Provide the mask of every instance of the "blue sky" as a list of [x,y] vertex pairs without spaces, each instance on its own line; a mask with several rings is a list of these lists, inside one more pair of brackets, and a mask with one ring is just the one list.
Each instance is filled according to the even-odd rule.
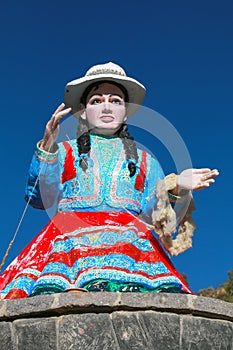
[[[196,211],[194,215],[197,226],[195,234],[193,248],[172,260],[179,271],[187,274],[190,286],[195,291],[210,286],[216,286],[227,279],[227,271],[233,268],[232,249],[233,245],[232,196],[232,165],[233,59],[233,2],[229,0],[217,1],[136,1],[91,1],[85,2],[56,0],[35,2],[22,0],[21,2],[9,1],[1,5],[0,22],[1,57],[0,71],[1,121],[0,155],[1,163],[0,179],[2,196],[1,215],[0,257],[2,257],[15,231],[25,206],[24,191],[28,169],[36,141],[42,138],[44,127],[57,105],[63,101],[64,86],[67,82],[83,75],[88,68],[97,63],[112,61],[124,67],[129,76],[133,76],[143,83],[147,89],[144,105],[158,112],[170,121],[180,134],[189,151],[194,167],[204,167],[219,168],[220,174],[214,186],[199,193],[195,193]],[[49,220],[47,214],[29,207],[27,211],[16,240],[7,259],[5,267],[44,226]],[[150,145],[164,169],[165,173],[176,172],[175,166],[168,155],[155,144]]]

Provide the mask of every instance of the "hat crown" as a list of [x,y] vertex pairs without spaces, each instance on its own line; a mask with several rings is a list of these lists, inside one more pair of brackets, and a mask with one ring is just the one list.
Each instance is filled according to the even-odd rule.
[[109,63],[96,65],[92,67],[87,71],[85,76],[99,75],[102,74],[113,74],[122,76],[126,76],[126,74],[122,67],[118,66],[120,65],[115,64],[112,62],[107,62]]

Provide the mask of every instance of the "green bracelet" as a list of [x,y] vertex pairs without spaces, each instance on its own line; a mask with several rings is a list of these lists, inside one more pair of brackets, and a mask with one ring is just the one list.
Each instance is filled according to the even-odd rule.
[[58,154],[58,149],[55,153],[51,153],[44,150],[40,148],[40,142],[42,141],[39,141],[36,146],[36,153],[39,159],[43,161],[53,161],[57,160]]
[[182,198],[179,196],[174,195],[168,191],[168,196],[171,201],[182,201]]

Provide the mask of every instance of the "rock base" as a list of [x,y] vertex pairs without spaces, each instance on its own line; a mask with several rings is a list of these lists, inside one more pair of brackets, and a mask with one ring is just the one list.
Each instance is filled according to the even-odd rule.
[[233,304],[218,300],[190,295],[158,293],[71,293],[57,294],[0,302],[0,350],[69,350],[84,349],[104,350],[108,349],[115,350],[133,349],[164,350],[174,349],[179,350],[233,350]]

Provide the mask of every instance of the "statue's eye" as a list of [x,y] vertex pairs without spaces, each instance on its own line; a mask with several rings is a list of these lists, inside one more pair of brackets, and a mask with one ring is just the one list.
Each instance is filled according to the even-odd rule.
[[99,104],[102,102],[101,98],[94,98],[90,100],[90,104],[94,105]]
[[121,98],[117,97],[112,97],[110,101],[111,103],[120,105],[121,103],[122,105],[122,101]]

